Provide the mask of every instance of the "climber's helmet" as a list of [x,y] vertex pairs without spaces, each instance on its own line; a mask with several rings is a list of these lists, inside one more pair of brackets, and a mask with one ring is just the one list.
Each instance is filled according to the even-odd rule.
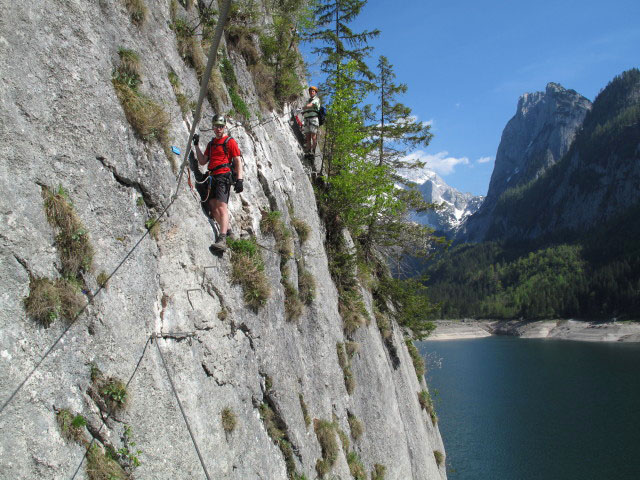
[[213,127],[220,126],[224,127],[226,123],[225,120],[224,116],[215,114],[212,119],[212,125]]

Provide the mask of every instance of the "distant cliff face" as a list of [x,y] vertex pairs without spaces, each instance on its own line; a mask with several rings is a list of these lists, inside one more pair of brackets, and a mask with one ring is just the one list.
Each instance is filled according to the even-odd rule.
[[422,224],[427,225],[446,235],[455,233],[460,226],[469,216],[477,211],[483,201],[484,197],[480,196],[475,196],[469,193],[463,193],[450,186],[440,177],[434,172],[428,172],[425,181],[418,187],[426,202],[441,205],[440,209],[415,214],[413,219]]
[[499,145],[486,199],[477,213],[469,217],[461,229],[457,238],[463,241],[482,241],[485,237],[489,226],[493,220],[494,210],[499,198],[505,191],[518,187],[538,178],[544,171],[559,160],[567,152],[591,105],[590,101],[572,90],[568,90],[555,83],[548,83],[545,92],[525,94],[519,99],[516,114],[506,125]]
[[636,207],[640,201],[640,70],[633,69],[618,76],[599,94],[587,115],[570,149],[561,160],[536,180],[519,188],[504,193],[498,201],[486,235],[487,239],[510,240],[530,239],[563,234],[570,240],[577,234],[602,225]]
[[[46,1],[6,4],[0,24],[0,292],[0,401],[4,403],[67,326],[58,306],[45,317],[46,329],[25,312],[25,301],[36,283],[47,286],[40,299],[60,301],[57,288],[68,283],[60,260],[65,251],[43,207],[43,185],[62,193],[83,227],[71,231],[70,244],[88,238],[93,246],[93,265],[68,284],[84,303],[91,298],[92,303],[0,415],[0,479],[70,479],[82,461],[87,439],[125,451],[140,458],[135,478],[172,480],[205,477],[178,405],[177,393],[211,478],[232,480],[316,478],[319,466],[338,478],[350,478],[354,468],[367,475],[385,470],[387,479],[446,479],[443,445],[434,416],[429,415],[425,380],[417,376],[401,328],[392,322],[382,335],[374,319],[371,294],[362,292],[372,322],[346,337],[324,247],[325,237],[308,171],[301,161],[302,151],[287,122],[291,109],[259,113],[258,94],[245,58],[260,50],[246,41],[241,47],[224,42],[220,49],[231,62],[238,84],[225,86],[219,71],[211,77],[215,87],[210,94],[225,113],[244,99],[252,121],[227,123],[244,156],[245,180],[243,193],[230,195],[231,226],[235,235],[256,240],[271,294],[260,308],[249,307],[253,295],[235,282],[229,251],[221,258],[210,255],[211,229],[185,182],[172,167],[170,144],[184,149],[193,117],[188,103],[197,99],[199,77],[192,67],[201,55],[200,36],[177,38],[191,31],[174,18],[197,25],[194,2]],[[291,234],[292,254],[280,256],[272,234],[261,231],[262,214],[277,209]],[[294,322],[288,319],[287,295],[301,289],[303,278],[313,278],[316,289]],[[116,384],[96,384],[98,368],[106,379],[129,380],[125,406],[104,423],[106,404],[124,398]],[[131,124],[140,119],[122,107],[125,102],[137,112],[151,108],[158,123],[136,133]],[[84,478],[86,462],[112,462],[100,448],[89,455],[77,478]],[[205,106],[201,145],[210,139],[211,106]],[[308,238],[300,238],[292,226],[294,217],[309,226]],[[117,70],[124,59],[139,64],[136,74]],[[171,204],[152,234],[142,238],[156,216]],[[124,259],[122,266],[96,297],[91,297]],[[64,420],[53,408],[83,415]],[[142,5],[147,14],[127,11],[126,5]],[[124,478],[112,464],[112,475],[92,478]],[[127,424],[135,447],[127,443]]]

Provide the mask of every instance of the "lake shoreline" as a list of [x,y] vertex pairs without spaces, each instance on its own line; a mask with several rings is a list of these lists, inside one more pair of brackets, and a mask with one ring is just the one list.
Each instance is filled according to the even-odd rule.
[[600,342],[640,342],[640,322],[598,321],[562,320],[540,320],[536,321],[516,320],[481,320],[466,319],[462,320],[441,320],[435,321],[436,329],[426,340],[431,341],[439,341],[481,338],[495,335],[514,336],[522,338],[546,338],[579,341]]

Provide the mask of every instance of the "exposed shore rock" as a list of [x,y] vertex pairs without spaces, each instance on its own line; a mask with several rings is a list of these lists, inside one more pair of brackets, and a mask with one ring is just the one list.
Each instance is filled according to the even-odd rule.
[[456,321],[444,320],[436,322],[437,328],[428,339],[435,341],[481,338],[494,335],[516,336],[522,338],[547,338],[567,340],[601,342],[640,342],[640,322],[624,321],[594,322],[574,320],[508,321],[466,320]]

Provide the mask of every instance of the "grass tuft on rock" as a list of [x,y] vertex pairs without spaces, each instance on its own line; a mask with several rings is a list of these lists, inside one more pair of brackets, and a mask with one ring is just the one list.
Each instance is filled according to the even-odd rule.
[[385,480],[386,468],[387,467],[381,464],[375,464],[374,467],[373,471],[371,473],[371,480]]
[[350,428],[352,438],[356,441],[362,436],[363,432],[363,427],[362,422],[354,415],[348,412],[348,421]]
[[443,463],[444,459],[444,454],[439,450],[435,450],[433,451],[436,462],[439,468]]
[[288,321],[295,321],[302,315],[304,308],[302,301],[300,300],[298,292],[288,279],[287,277],[283,277],[281,282],[284,286],[285,300],[285,313]]
[[124,3],[129,13],[132,22],[139,27],[143,25],[146,19],[148,12],[148,10],[143,0],[124,0]]
[[231,408],[228,407],[223,409],[221,413],[222,425],[225,432],[229,433],[233,432],[237,424],[237,419],[235,414]]
[[346,389],[349,395],[351,395],[355,389],[356,383],[353,373],[351,369],[349,360],[345,351],[345,348],[343,343],[338,342],[336,345],[336,350],[338,358],[338,362],[343,372],[343,376],[345,384]]
[[362,462],[359,457],[355,451],[351,451],[346,456],[348,465],[353,479],[358,480],[367,480],[366,471]]
[[315,279],[311,273],[304,268],[301,261],[297,260],[298,278],[298,294],[302,302],[307,305],[311,305],[312,304],[316,294],[316,286]]
[[302,220],[298,218],[292,218],[292,224],[297,233],[301,243],[305,243],[308,240],[311,230],[308,224]]
[[65,279],[58,279],[54,281],[47,278],[39,277],[32,277],[30,280],[30,288],[29,295],[23,301],[27,315],[45,327],[49,327],[53,322],[60,318],[70,321],[73,320],[84,304],[83,299],[76,284]]
[[437,423],[437,417],[435,411],[433,402],[429,392],[427,390],[423,390],[418,393],[418,398],[421,408],[427,411],[431,418],[433,426]]
[[291,257],[292,255],[293,248],[291,236],[291,232],[285,225],[280,211],[274,210],[263,215],[260,224],[261,231],[266,234],[272,234],[276,242],[276,247],[279,253],[284,257]]
[[120,48],[118,52],[120,59],[120,63],[114,70],[112,74],[112,82],[117,96],[123,108],[127,120],[139,138],[145,142],[158,141],[175,172],[177,167],[175,159],[169,144],[169,133],[168,128],[170,121],[169,115],[161,105],[139,91],[138,87],[142,83],[138,55],[131,50]]
[[314,419],[314,430],[322,451],[322,458],[317,460],[316,465],[316,471],[322,479],[331,469],[336,462],[339,450],[334,423],[324,420]]
[[305,423],[306,426],[309,427],[311,423],[311,418],[308,411],[308,408],[304,399],[304,397],[302,393],[299,394],[299,399],[302,412]]
[[77,215],[66,191],[60,186],[54,191],[43,185],[42,192],[46,217],[48,221],[58,232],[55,239],[57,249],[61,260],[62,274],[66,277],[79,278],[82,273],[91,271],[93,267],[93,259],[94,251],[88,236],[88,232]]
[[268,280],[264,272],[264,264],[256,243],[254,239],[242,239],[236,240],[228,239],[227,244],[231,251],[232,277],[233,282],[242,286],[244,294],[245,303],[250,307],[256,311],[261,307],[265,305],[271,291]]
[[116,460],[109,455],[99,446],[99,445],[95,444],[89,449],[87,456],[87,475],[89,480],[128,480],[131,478],[119,464]]
[[86,425],[86,419],[81,415],[74,415],[69,409],[61,409],[55,416],[63,437],[68,440],[82,445],[87,443],[84,428]]

